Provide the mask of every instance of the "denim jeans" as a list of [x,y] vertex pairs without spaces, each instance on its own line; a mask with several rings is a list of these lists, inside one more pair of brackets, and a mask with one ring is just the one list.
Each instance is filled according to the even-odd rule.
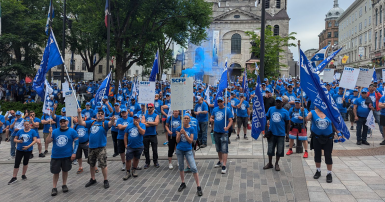
[[199,131],[198,135],[198,139],[201,143],[202,144],[207,145],[207,134],[208,122],[199,122],[200,131]]
[[347,113],[340,113],[344,121],[348,121],[348,118]]
[[356,121],[357,125],[357,130],[356,134],[357,138],[357,141],[366,141],[367,139],[368,126],[365,125],[367,120],[366,118],[362,118],[360,116],[357,122]]
[[179,171],[183,171],[184,169],[184,157],[186,157],[186,159],[190,167],[192,173],[197,173],[197,169],[193,154],[193,150],[186,151],[178,150],[177,148],[176,153],[179,165]]
[[15,156],[16,154],[15,155],[16,143],[14,141],[15,136],[11,136],[10,139],[11,144],[10,153],[11,156]]
[[373,113],[375,120],[375,121],[378,125],[380,129],[380,131],[383,137],[383,129],[381,125],[380,124],[380,116],[381,112],[379,111],[374,111]]
[[228,152],[228,134],[226,133],[218,133],[214,131],[214,137],[215,141],[216,151],[219,152],[227,154]]

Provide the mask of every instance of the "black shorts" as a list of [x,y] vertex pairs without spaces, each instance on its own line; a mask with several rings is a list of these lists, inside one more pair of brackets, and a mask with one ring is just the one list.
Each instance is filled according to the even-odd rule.
[[124,140],[122,139],[117,139],[118,151],[119,154],[125,153],[125,147]]
[[133,148],[127,147],[126,160],[127,161],[129,161],[133,159],[133,158],[140,159],[140,157],[143,151],[144,147],[143,146],[138,148]]
[[84,143],[79,143],[79,144],[76,154],[76,159],[81,159],[82,157],[82,152],[84,152],[85,159],[86,158],[88,158],[88,150],[89,148],[87,144],[88,144],[88,141]]
[[350,122],[354,122],[355,120],[353,109],[349,109],[348,112]]
[[237,127],[240,128],[242,127],[243,124],[243,127],[247,127],[248,121],[248,117],[237,117]]
[[59,174],[61,171],[66,172],[70,171],[72,167],[72,164],[71,157],[67,157],[69,158],[51,158],[50,166],[50,170],[52,174]]
[[384,115],[380,115],[380,124],[381,126],[385,126],[385,116]]

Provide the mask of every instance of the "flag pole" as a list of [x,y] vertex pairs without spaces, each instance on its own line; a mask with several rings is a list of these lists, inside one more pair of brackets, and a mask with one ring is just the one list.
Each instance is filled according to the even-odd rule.
[[[52,0],[50,0],[50,6],[49,10],[50,8],[50,12],[49,27],[49,35],[48,40],[49,40],[52,28],[52,21],[53,9]],[[48,77],[48,81],[50,84],[51,85],[52,85],[51,80],[52,75],[51,74],[52,72],[50,68],[49,70]]]
[[[110,4],[110,0],[107,0],[108,4],[107,21],[107,51],[106,62],[107,62],[106,66],[106,70],[108,70],[110,67],[109,63],[110,57],[110,6],[111,8]],[[111,72],[112,68],[111,70],[110,68],[110,74]]]
[[[302,141],[299,141],[298,137],[298,133],[297,135],[296,142],[297,142],[296,147],[296,153],[303,153],[303,150]],[[301,86],[301,96],[300,94],[301,100],[301,108],[304,108],[303,93],[303,89]],[[299,59],[299,63],[301,60],[300,49],[301,43],[300,45],[300,40],[298,40],[298,45]],[[304,118],[305,113],[303,111],[303,126],[301,128],[300,133],[302,133],[302,129],[305,128],[305,116]],[[299,71],[299,74],[301,78],[301,71]],[[299,66],[301,69],[301,64]],[[301,111],[301,110],[302,109],[298,110]],[[300,115],[300,112],[299,113]]]

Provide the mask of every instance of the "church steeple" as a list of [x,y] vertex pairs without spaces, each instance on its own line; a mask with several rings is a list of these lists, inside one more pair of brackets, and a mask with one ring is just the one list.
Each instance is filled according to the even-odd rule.
[[339,7],[338,0],[334,0],[334,7],[333,5],[334,8]]

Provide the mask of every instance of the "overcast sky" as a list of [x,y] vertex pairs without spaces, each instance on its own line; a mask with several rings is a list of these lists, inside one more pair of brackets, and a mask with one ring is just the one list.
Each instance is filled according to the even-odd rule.
[[[318,36],[325,27],[325,16],[330,9],[333,8],[334,0],[288,0],[288,14],[291,19],[289,23],[289,32],[296,32],[295,38],[301,41],[301,49],[305,51],[312,48],[319,49],[319,41]],[[339,0],[339,7],[345,10],[355,1],[352,0]],[[289,50],[291,50],[296,61],[298,60],[298,47],[293,47]],[[294,43],[297,44],[297,42]]]

